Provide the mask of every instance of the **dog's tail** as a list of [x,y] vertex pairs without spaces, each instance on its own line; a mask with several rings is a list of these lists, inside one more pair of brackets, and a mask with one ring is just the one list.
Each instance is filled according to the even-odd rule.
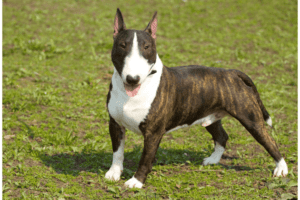
[[251,87],[254,92],[255,95],[258,103],[261,109],[263,116],[264,120],[266,121],[269,126],[273,128],[272,124],[272,120],[264,105],[263,104],[262,100],[261,100],[258,92],[256,87],[251,79],[247,75],[240,71],[236,70],[238,77],[242,79],[243,81],[247,86]]

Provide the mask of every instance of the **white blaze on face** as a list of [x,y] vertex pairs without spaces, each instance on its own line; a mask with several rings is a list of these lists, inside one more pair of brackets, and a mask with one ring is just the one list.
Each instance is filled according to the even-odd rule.
[[132,47],[131,51],[125,59],[124,67],[122,73],[122,79],[125,84],[127,75],[129,75],[133,77],[138,76],[140,77],[140,80],[138,84],[140,84],[145,80],[148,75],[150,69],[152,65],[148,63],[148,60],[147,60],[141,55],[139,51],[138,44],[137,36],[136,31],[134,34]]

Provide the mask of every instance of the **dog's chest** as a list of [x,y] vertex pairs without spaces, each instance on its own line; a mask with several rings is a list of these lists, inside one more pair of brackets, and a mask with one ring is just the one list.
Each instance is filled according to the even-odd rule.
[[123,95],[117,94],[117,92],[112,90],[111,94],[111,98],[108,105],[109,112],[111,116],[112,117],[113,117],[118,124],[125,127],[130,130],[137,133],[141,133],[140,128],[139,130],[139,125],[146,117],[149,111],[150,107],[146,105],[145,106],[141,106],[142,103],[140,99],[135,99],[131,98],[131,99],[128,98]]
[[153,86],[153,81],[149,80],[142,84],[139,92],[137,96],[132,97],[128,97],[125,92],[123,84],[115,72],[112,79],[112,89],[110,92],[110,99],[108,103],[108,110],[111,117],[120,125],[136,133],[141,133],[141,130],[139,128],[140,123],[144,121],[148,114],[155,96],[159,81]]

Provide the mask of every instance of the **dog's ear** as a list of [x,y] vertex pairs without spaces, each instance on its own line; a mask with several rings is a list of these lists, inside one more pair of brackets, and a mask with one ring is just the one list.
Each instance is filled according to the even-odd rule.
[[123,30],[127,29],[126,28],[126,26],[124,22],[122,14],[119,8],[117,8],[117,10],[114,22],[114,31],[113,38],[116,38],[117,34]]
[[156,11],[153,16],[151,21],[150,21],[148,25],[144,31],[148,32],[152,37],[152,38],[156,39],[157,23],[157,11]]

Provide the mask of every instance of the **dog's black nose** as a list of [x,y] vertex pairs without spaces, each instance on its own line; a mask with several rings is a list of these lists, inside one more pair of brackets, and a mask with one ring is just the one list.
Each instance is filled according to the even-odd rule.
[[140,79],[141,78],[137,75],[133,77],[131,75],[127,75],[126,80],[128,84],[134,85],[138,83]]

